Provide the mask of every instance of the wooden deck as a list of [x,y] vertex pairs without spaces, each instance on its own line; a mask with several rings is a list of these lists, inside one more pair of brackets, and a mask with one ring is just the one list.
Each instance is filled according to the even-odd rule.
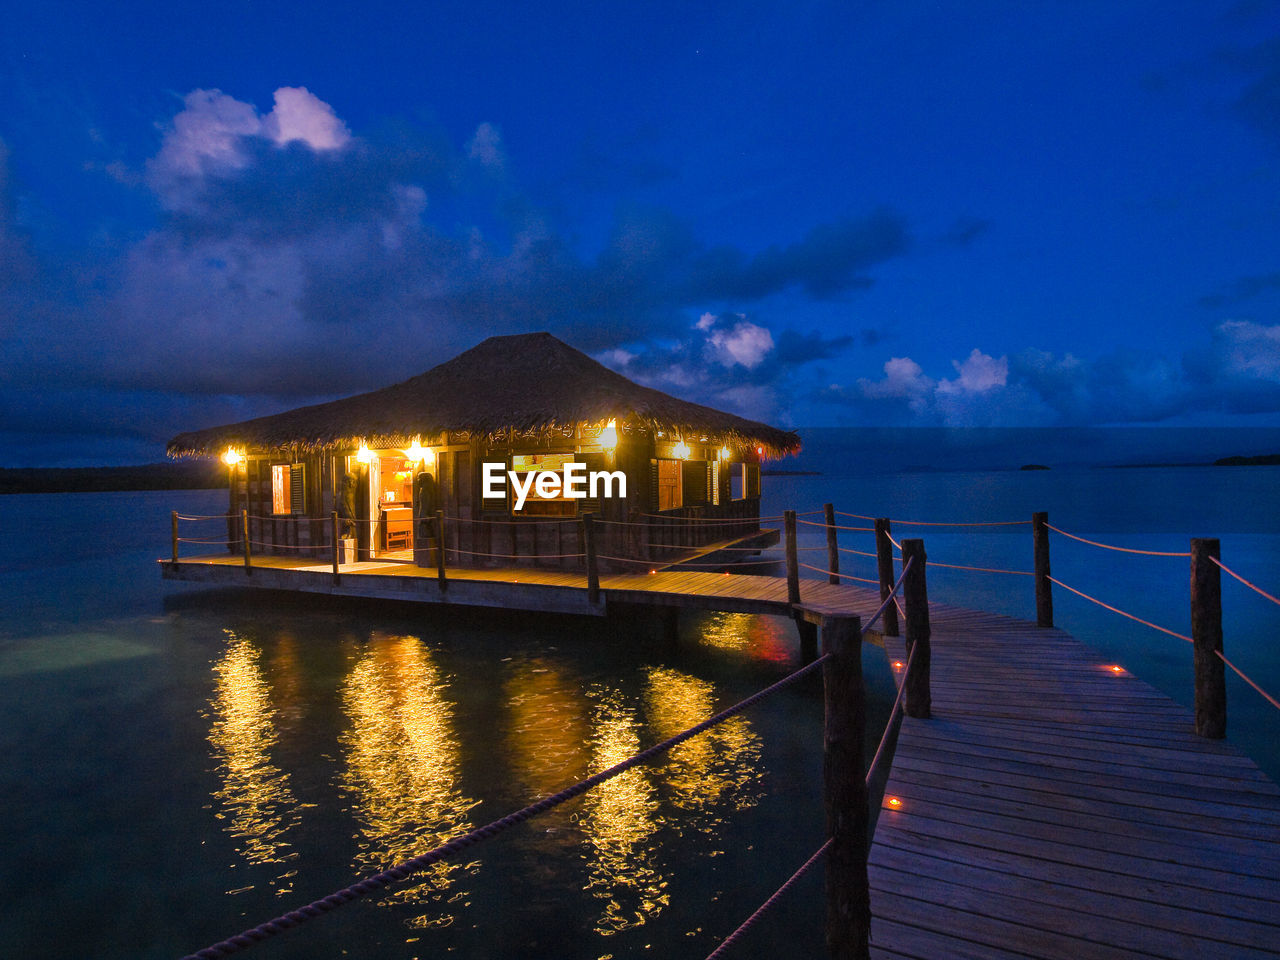
[[[880,958],[1064,958],[1220,958],[1232,960],[1280,957],[1280,790],[1230,744],[1195,737],[1190,712],[1128,673],[1115,674],[1106,662],[1068,634],[993,615],[932,605],[932,719],[903,721],[885,798],[897,797],[901,806],[882,804],[869,864],[873,908],[872,956]],[[901,641],[887,641],[889,656],[906,661]]]
[[530,567],[487,569],[448,568],[446,589],[441,590],[435,571],[409,563],[372,561],[344,564],[335,584],[331,564],[278,556],[253,557],[252,573],[245,572],[242,559],[228,554],[183,558],[179,564],[161,560],[162,577],[171,580],[429,603],[500,607],[508,609],[603,616],[610,603],[636,603],[656,606],[781,615],[806,614],[815,621],[830,613],[869,616],[879,604],[877,591],[802,579],[800,610],[788,605],[786,578],[724,574],[678,569],[657,569],[655,573],[600,574],[600,603],[589,603],[586,574]]

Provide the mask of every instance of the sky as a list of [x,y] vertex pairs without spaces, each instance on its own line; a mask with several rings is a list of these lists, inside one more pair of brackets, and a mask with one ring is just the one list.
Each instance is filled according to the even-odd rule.
[[782,426],[1280,427],[1280,4],[1276,0],[759,3],[336,3],[0,2],[0,452],[0,467],[155,462],[173,434],[377,388],[417,374],[492,335],[548,330],[634,380]]

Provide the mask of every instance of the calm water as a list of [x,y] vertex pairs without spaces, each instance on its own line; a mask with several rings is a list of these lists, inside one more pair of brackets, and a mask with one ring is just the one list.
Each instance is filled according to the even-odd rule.
[[[730,615],[685,617],[677,647],[662,644],[651,624],[472,613],[445,617],[427,608],[373,606],[163,585],[153,562],[167,550],[168,509],[213,513],[224,503],[217,492],[4,497],[0,502],[7,557],[0,576],[0,784],[10,853],[0,860],[0,938],[14,957],[175,957],[335,889],[469,826],[486,822],[695,722],[788,672],[797,663],[794,627],[783,619]],[[664,768],[632,771],[582,799],[473,850],[472,856],[390,896],[352,905],[254,950],[265,957],[702,957],[821,842],[819,687],[800,685],[680,750]],[[766,512],[833,501],[852,512],[927,520],[1019,519],[1046,508],[1057,526],[1122,545],[1184,551],[1189,535],[1221,535],[1224,560],[1272,591],[1280,582],[1279,471],[1268,468],[847,476],[830,464],[821,477],[776,477],[766,484]],[[1055,576],[1173,629],[1186,631],[1186,560],[1100,553],[1054,541]],[[1058,621],[1184,702],[1190,693],[1187,645],[1059,594]],[[1277,607],[1224,583],[1228,653],[1272,689],[1280,685]],[[1028,529],[979,532],[899,526],[898,533],[922,533],[931,560],[1027,569],[1031,560]],[[745,955],[819,955],[821,950],[820,870],[758,931]],[[931,596],[1026,616],[1034,610],[1029,579],[932,569]],[[1279,716],[1234,680],[1229,687],[1231,734],[1277,775]],[[878,649],[865,658],[881,712],[890,683]],[[870,562],[847,556],[846,571],[870,576]],[[810,529],[800,545],[819,546],[822,532]]]

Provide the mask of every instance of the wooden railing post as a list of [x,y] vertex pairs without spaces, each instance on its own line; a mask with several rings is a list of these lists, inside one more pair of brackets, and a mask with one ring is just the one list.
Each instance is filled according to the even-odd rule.
[[251,574],[251,558],[250,531],[247,509],[242,509],[241,513],[243,545],[243,562],[246,574]]
[[591,605],[596,605],[599,600],[599,585],[598,564],[594,518],[594,513],[586,513],[581,517],[582,524],[587,575],[588,593],[588,600]]
[[905,643],[908,656],[914,658],[906,679],[905,714],[915,718],[929,718],[931,713],[930,668],[931,653],[930,646],[931,628],[928,604],[926,574],[926,556],[922,539],[903,539],[902,544],[902,557],[904,566],[911,560],[903,585],[906,620]]
[[831,842],[826,859],[826,938],[830,957],[834,960],[868,960],[871,917],[867,865],[869,834],[864,744],[866,718],[861,659],[861,633],[859,617],[833,617],[824,619],[821,630],[823,652],[830,657],[823,665],[825,712],[823,752],[824,802],[827,835]]
[[172,557],[172,564],[177,565],[179,561],[179,550],[178,541],[179,525],[178,514],[176,510],[171,511],[171,535]]
[[796,533],[796,512],[792,510],[784,510],[785,554],[788,599],[788,603],[793,605],[800,603],[800,594],[798,568],[798,559]]
[[1037,625],[1041,627],[1054,627],[1053,614],[1052,585],[1049,579],[1050,573],[1049,532],[1047,522],[1047,512],[1035,512],[1032,520],[1034,555],[1034,572]]
[[1195,732],[1202,737],[1220,739],[1226,736],[1226,708],[1225,665],[1216,653],[1223,650],[1220,569],[1213,559],[1220,558],[1220,541],[1215,538],[1193,538],[1190,542],[1190,586],[1191,630],[1193,645],[1195,703],[1194,707]]
[[331,511],[331,520],[332,559],[333,575],[333,581],[336,586],[341,581],[339,572],[341,544],[340,537],[340,519],[337,511]]
[[439,587],[442,592],[447,590],[447,584],[445,560],[445,524],[443,510],[436,510],[435,517],[437,548],[437,571]]
[[[889,518],[879,518],[874,521],[875,531],[878,576],[880,583],[880,596],[883,603],[892,592],[896,579],[894,568],[893,546],[890,537],[891,524]],[[893,637],[899,636],[899,621],[896,603],[890,603],[884,610],[881,620],[884,636]]]
[[826,503],[824,507],[824,517],[826,524],[828,558],[829,583],[837,585],[841,582],[839,574],[839,551],[833,503]]

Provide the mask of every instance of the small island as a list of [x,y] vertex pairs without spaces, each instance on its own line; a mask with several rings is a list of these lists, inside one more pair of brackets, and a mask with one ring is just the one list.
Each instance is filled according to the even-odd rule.
[[1270,455],[1247,456],[1230,456],[1213,461],[1215,466],[1239,466],[1280,465],[1280,454],[1268,454]]
[[1025,471],[1048,470],[1051,468],[1045,464],[1024,464],[1018,469]]

